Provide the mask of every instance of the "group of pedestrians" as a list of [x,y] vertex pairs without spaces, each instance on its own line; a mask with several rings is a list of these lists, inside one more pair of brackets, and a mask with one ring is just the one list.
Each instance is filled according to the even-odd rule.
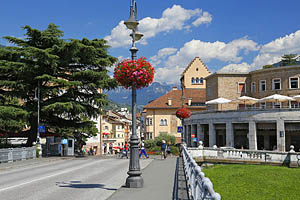
[[[161,159],[166,159],[168,154],[169,156],[171,152],[170,144],[167,144],[165,140],[162,140],[161,147]],[[139,157],[140,159],[143,155],[145,158],[149,158],[149,154],[148,156],[145,149],[145,144],[143,139],[140,144],[140,150]],[[125,143],[122,154],[121,158],[126,157],[128,160],[128,144],[126,141]]]

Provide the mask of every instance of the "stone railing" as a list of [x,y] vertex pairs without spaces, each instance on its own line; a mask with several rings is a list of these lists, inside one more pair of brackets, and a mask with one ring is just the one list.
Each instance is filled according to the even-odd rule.
[[249,150],[238,149],[228,148],[207,148],[200,145],[198,148],[188,148],[188,152],[189,152],[191,156],[199,162],[204,162],[227,163],[237,163],[260,164],[286,165],[290,167],[300,167],[300,154],[295,152],[293,146],[291,146],[291,150],[288,152],[266,151],[262,150],[255,150],[257,151]]
[[186,145],[182,145],[182,152],[184,168],[185,173],[186,177],[188,190],[189,198],[192,200],[220,200],[221,196],[213,190],[213,185],[209,178],[205,177],[205,174],[203,173],[201,168],[195,161],[187,150],[185,146]]
[[26,147],[28,148],[22,147],[24,148],[16,148],[0,149],[0,163],[9,162],[11,162],[19,160],[23,160],[32,158],[36,158],[36,147]]

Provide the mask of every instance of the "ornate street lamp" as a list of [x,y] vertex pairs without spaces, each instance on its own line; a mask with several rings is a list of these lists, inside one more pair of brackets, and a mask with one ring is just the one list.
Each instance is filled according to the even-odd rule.
[[[141,174],[139,159],[139,144],[138,137],[136,131],[136,85],[133,85],[132,88],[132,134],[130,138],[130,156],[129,171],[126,173],[129,175],[126,180],[126,187],[131,188],[142,188],[143,186],[143,179],[141,176],[142,172]],[[137,31],[138,22],[137,19],[137,8],[135,0],[131,0],[130,11],[130,15],[129,19],[125,22],[124,23],[128,29],[132,30],[132,34],[129,35],[132,37],[132,46],[130,49],[132,60],[136,60],[136,53],[138,50],[135,46],[135,42],[142,38],[143,35]]]
[[38,82],[38,86],[39,87],[35,88],[35,96],[34,101],[37,101],[38,106],[37,107],[37,115],[38,113],[37,120],[37,136],[36,141],[37,149],[39,149],[39,156],[43,155],[42,154],[42,151],[40,141],[40,89],[39,80]]

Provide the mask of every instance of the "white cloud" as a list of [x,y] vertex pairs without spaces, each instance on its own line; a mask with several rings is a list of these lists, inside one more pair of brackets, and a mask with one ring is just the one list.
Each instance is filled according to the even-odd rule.
[[181,65],[185,65],[190,62],[193,58],[197,56],[201,58],[204,62],[208,62],[213,59],[215,59],[226,62],[238,62],[242,60],[242,56],[238,56],[244,51],[246,53],[249,51],[257,51],[259,47],[254,41],[250,40],[245,37],[226,43],[218,41],[212,43],[210,42],[205,42],[198,40],[193,40],[189,42],[185,43],[185,45],[175,54],[177,55],[170,56],[166,64],[168,66]]
[[300,51],[300,30],[299,30],[294,33],[289,34],[291,35],[286,35],[285,37],[281,37],[263,46],[261,50],[261,53],[279,53],[284,54],[295,53],[299,53]]
[[[180,75],[191,61],[197,56],[201,58],[204,62],[208,62],[213,59],[215,59],[226,62],[238,62],[243,59],[239,54],[246,53],[249,51],[257,51],[259,48],[255,42],[244,37],[227,43],[222,42],[218,41],[214,42],[205,42],[198,40],[193,40],[185,43],[183,47],[178,50],[174,48],[168,48],[162,49],[154,56],[149,59],[156,64],[160,64],[164,60],[164,67],[156,69],[155,80],[161,82],[174,83],[178,83]],[[225,69],[229,70],[234,67],[239,68],[250,67],[247,63],[243,63],[238,66],[238,65],[233,64]]]
[[227,65],[221,69],[216,72],[227,73],[245,73],[251,71],[252,66],[245,62],[244,62],[240,64],[231,64]]
[[[209,13],[198,8],[194,9],[194,10],[182,8],[180,5],[172,5],[174,6],[163,11],[161,18],[154,18],[148,17],[144,18],[139,21],[139,31],[145,35],[140,42],[143,44],[147,44],[147,39],[154,37],[158,34],[162,32],[169,32],[175,30],[181,30],[190,28],[190,20],[197,19],[191,24],[194,26],[198,26],[202,24],[209,24],[212,20],[212,15]],[[117,26],[112,30],[110,35],[105,37],[104,39],[108,40],[109,44],[113,47],[127,46],[132,42],[129,36],[130,32],[125,26],[123,21],[121,21],[118,26]]]
[[166,58],[168,56],[173,54],[178,50],[175,48],[162,48],[164,49],[160,49],[157,54],[158,55],[153,56],[150,58],[150,62],[154,65],[156,65],[160,64],[162,60]]
[[105,40],[107,40],[109,45],[113,47],[129,46],[131,44],[131,40],[129,36],[131,32],[129,29],[128,30],[124,24],[124,21],[121,21],[118,26],[117,26],[111,31],[111,35],[104,37]]
[[164,83],[171,84],[178,83],[180,78],[181,73],[184,71],[185,67],[173,66],[175,67],[169,68],[161,68],[155,69],[155,76],[154,81]]
[[212,15],[209,13],[205,11],[205,13],[204,11],[202,16],[201,16],[192,23],[193,25],[197,27],[198,26],[202,24],[207,24],[211,23],[212,19]]
[[263,65],[278,63],[281,59],[281,57],[285,54],[300,54],[300,30],[299,30],[294,33],[292,33],[283,37],[278,38],[264,45],[262,45],[258,54],[253,60],[252,64],[243,63],[239,64],[230,64],[224,67],[220,70],[218,71],[238,71],[242,72],[255,70],[257,69],[261,69]]

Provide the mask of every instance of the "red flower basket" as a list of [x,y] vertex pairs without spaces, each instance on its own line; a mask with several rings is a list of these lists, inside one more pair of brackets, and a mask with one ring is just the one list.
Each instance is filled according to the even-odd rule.
[[145,57],[142,57],[137,60],[134,60],[126,59],[119,63],[117,65],[114,70],[114,77],[121,85],[127,89],[135,85],[137,89],[149,86],[153,81],[154,75],[154,69],[149,62],[147,62]]
[[181,119],[189,118],[191,116],[191,112],[186,108],[179,108],[176,112],[176,116]]

